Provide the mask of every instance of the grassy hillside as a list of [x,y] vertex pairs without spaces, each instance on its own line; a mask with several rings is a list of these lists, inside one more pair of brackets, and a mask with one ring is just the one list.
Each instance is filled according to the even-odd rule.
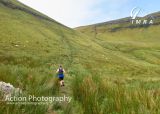
[[[72,103],[55,103],[51,105],[40,105],[36,106],[30,105],[7,105],[6,102],[0,102],[0,113],[3,114],[9,113],[18,114],[24,113],[29,114],[45,114],[51,108],[51,112],[47,113],[68,114],[73,114],[77,113],[82,114],[105,114],[106,112],[109,114],[121,114],[136,113],[136,114],[144,112],[149,113],[159,113],[160,100],[159,96],[160,78],[159,76],[160,72],[160,60],[159,33],[159,25],[155,25],[147,28],[124,29],[113,32],[107,30],[105,26],[96,27],[96,35],[94,32],[94,26],[89,26],[80,28],[80,32],[69,28],[42,14],[14,0],[0,0],[0,70],[0,81],[8,82],[21,89],[26,95],[31,94],[37,96],[56,96],[67,95],[73,98]],[[67,71],[65,80],[67,85],[63,88],[59,88],[55,72],[59,64],[62,64]],[[109,27],[114,28],[114,25]]]
[[[153,90],[158,92],[155,93],[159,93],[160,84],[159,86],[160,78],[160,42],[160,35],[159,31],[160,27],[159,23],[160,19],[159,17],[160,13],[157,12],[144,17],[142,18],[146,18],[149,16],[154,16],[154,24],[149,26],[147,25],[131,25],[130,18],[126,18],[108,22],[91,25],[79,27],[74,29],[92,37],[92,40],[98,44],[103,47],[107,55],[105,57],[106,61],[110,61],[105,64],[107,70],[103,71],[106,76],[110,76],[112,80],[119,78],[116,82],[119,83],[119,86],[126,85],[126,84],[140,92],[138,89],[142,87],[146,92],[153,91],[148,94],[154,94]],[[152,113],[159,114],[159,111],[155,112],[146,112],[146,109],[142,112],[140,110],[134,111],[130,111],[133,109],[129,109],[125,105],[123,97],[125,96],[126,88],[120,89],[119,91],[122,95],[119,100],[119,96],[112,96],[117,97],[116,102],[118,106],[116,110],[121,110],[117,113],[123,113],[127,114],[128,113]],[[132,107],[131,104],[137,104],[134,102],[130,103],[127,105]],[[107,91],[111,91],[115,94],[111,89],[110,85]],[[110,106],[106,112],[111,113]],[[155,105],[148,101],[148,105]],[[129,94],[138,97],[132,93]],[[128,98],[133,100],[137,98]],[[145,98],[145,95],[142,95],[143,93],[140,94]],[[110,92],[106,93],[110,95]],[[124,100],[127,102],[129,100]],[[114,85],[113,86],[114,89]]]
[[[159,30],[160,26],[159,23],[160,19],[159,17],[160,13],[158,11],[157,13],[149,14],[154,16],[154,24],[149,26],[145,25],[132,25],[131,22],[130,18],[126,18],[113,21],[86,26],[75,28],[79,31],[86,34],[86,35],[91,36],[93,41],[97,43],[104,48],[104,50],[108,51],[109,54],[108,57],[113,55],[117,57],[118,58],[113,61],[117,61],[122,64],[121,68],[124,68],[126,65],[123,64],[127,63],[127,66],[126,71],[128,72],[129,68],[135,66],[136,66],[136,68],[133,68],[130,73],[132,74],[129,74],[138,77],[143,77],[137,75],[142,75],[151,77],[155,76],[159,79],[159,70],[160,60],[159,51],[160,47],[159,45],[160,41],[159,36]],[[147,73],[147,69],[151,69],[150,68],[152,69],[152,74],[154,71],[154,75],[149,73]],[[150,15],[143,17],[144,18],[148,17]],[[140,67],[138,72],[137,67],[139,67]],[[119,70],[124,72],[124,70]],[[132,71],[137,71],[135,72],[133,73]],[[118,66],[116,64],[116,66],[114,68]],[[127,74],[124,75],[128,75],[128,73]]]

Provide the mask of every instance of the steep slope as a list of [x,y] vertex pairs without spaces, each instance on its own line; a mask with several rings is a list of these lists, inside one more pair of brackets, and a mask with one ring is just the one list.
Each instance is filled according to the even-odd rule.
[[[62,63],[67,60],[71,60],[71,56],[76,56],[75,52],[76,53],[78,54],[85,49],[85,47],[92,45],[92,42],[95,47],[99,45],[97,45],[91,41],[86,36],[60,24],[57,22],[29,8],[27,10],[27,7],[17,2],[12,0],[8,1],[5,0],[1,0],[0,4],[1,6],[1,17],[1,29],[0,27],[1,37],[1,60],[2,64],[6,62],[4,60],[8,59],[9,63],[13,60],[9,61],[12,56],[21,56],[24,60],[23,56],[28,56],[27,60],[33,55],[37,57],[50,57],[51,61],[47,61],[45,62],[58,63],[56,64]],[[19,64],[18,61],[15,60],[16,64]],[[41,64],[41,60],[37,63]],[[34,66],[34,63],[30,65]],[[75,53],[73,53],[74,50]],[[92,49],[87,49],[90,50]]]
[[[0,63],[0,81],[13,84],[14,87],[22,89],[22,91],[28,95],[29,94],[37,96],[51,96],[59,94],[59,86],[57,85],[56,74],[55,72],[59,65],[59,63],[63,65],[67,72],[66,76],[81,75],[89,75],[90,71],[86,69],[89,63],[99,63],[94,61],[103,53],[102,47],[92,41],[91,41],[89,37],[73,30],[38,12],[20,3],[15,0],[0,0]],[[0,110],[1,114],[8,112],[17,114],[22,112],[21,107],[26,113],[30,114],[35,113],[40,114],[44,114],[48,108],[48,105],[34,107],[33,109],[33,105],[17,107],[17,105],[8,105],[4,102],[0,102],[1,105]],[[65,90],[66,94],[72,90]],[[57,105],[55,103],[55,108]],[[92,57],[95,56],[96,58]]]

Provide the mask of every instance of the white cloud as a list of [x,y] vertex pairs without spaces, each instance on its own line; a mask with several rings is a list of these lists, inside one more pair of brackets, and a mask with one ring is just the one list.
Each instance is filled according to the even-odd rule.
[[[18,0],[29,6],[45,14],[61,23],[70,27],[74,27],[87,24],[95,23],[98,21],[104,21],[110,19],[112,19],[112,15],[106,15],[108,14],[106,13],[111,14],[111,11],[109,10],[116,10],[120,7],[122,6],[130,0]],[[116,12],[118,11],[114,11],[112,12]],[[105,7],[106,4],[106,9]],[[102,8],[101,6],[102,4]]]

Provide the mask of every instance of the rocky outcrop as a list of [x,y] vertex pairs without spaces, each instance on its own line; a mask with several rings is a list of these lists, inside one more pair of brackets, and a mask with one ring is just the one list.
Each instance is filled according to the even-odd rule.
[[18,95],[22,93],[22,90],[19,88],[15,88],[14,86],[9,83],[7,83],[0,81],[0,92],[2,97],[5,98],[6,96],[10,96],[14,94],[14,95]]

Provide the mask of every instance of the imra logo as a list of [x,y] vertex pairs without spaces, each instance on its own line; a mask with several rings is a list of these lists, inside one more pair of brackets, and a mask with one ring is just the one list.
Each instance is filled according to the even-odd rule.
[[153,20],[154,18],[151,16],[150,16],[145,19],[143,18],[139,18],[138,15],[144,11],[140,8],[138,7],[136,7],[132,9],[131,14],[131,20],[132,18],[131,22],[132,24],[143,25],[149,25],[154,23]]

